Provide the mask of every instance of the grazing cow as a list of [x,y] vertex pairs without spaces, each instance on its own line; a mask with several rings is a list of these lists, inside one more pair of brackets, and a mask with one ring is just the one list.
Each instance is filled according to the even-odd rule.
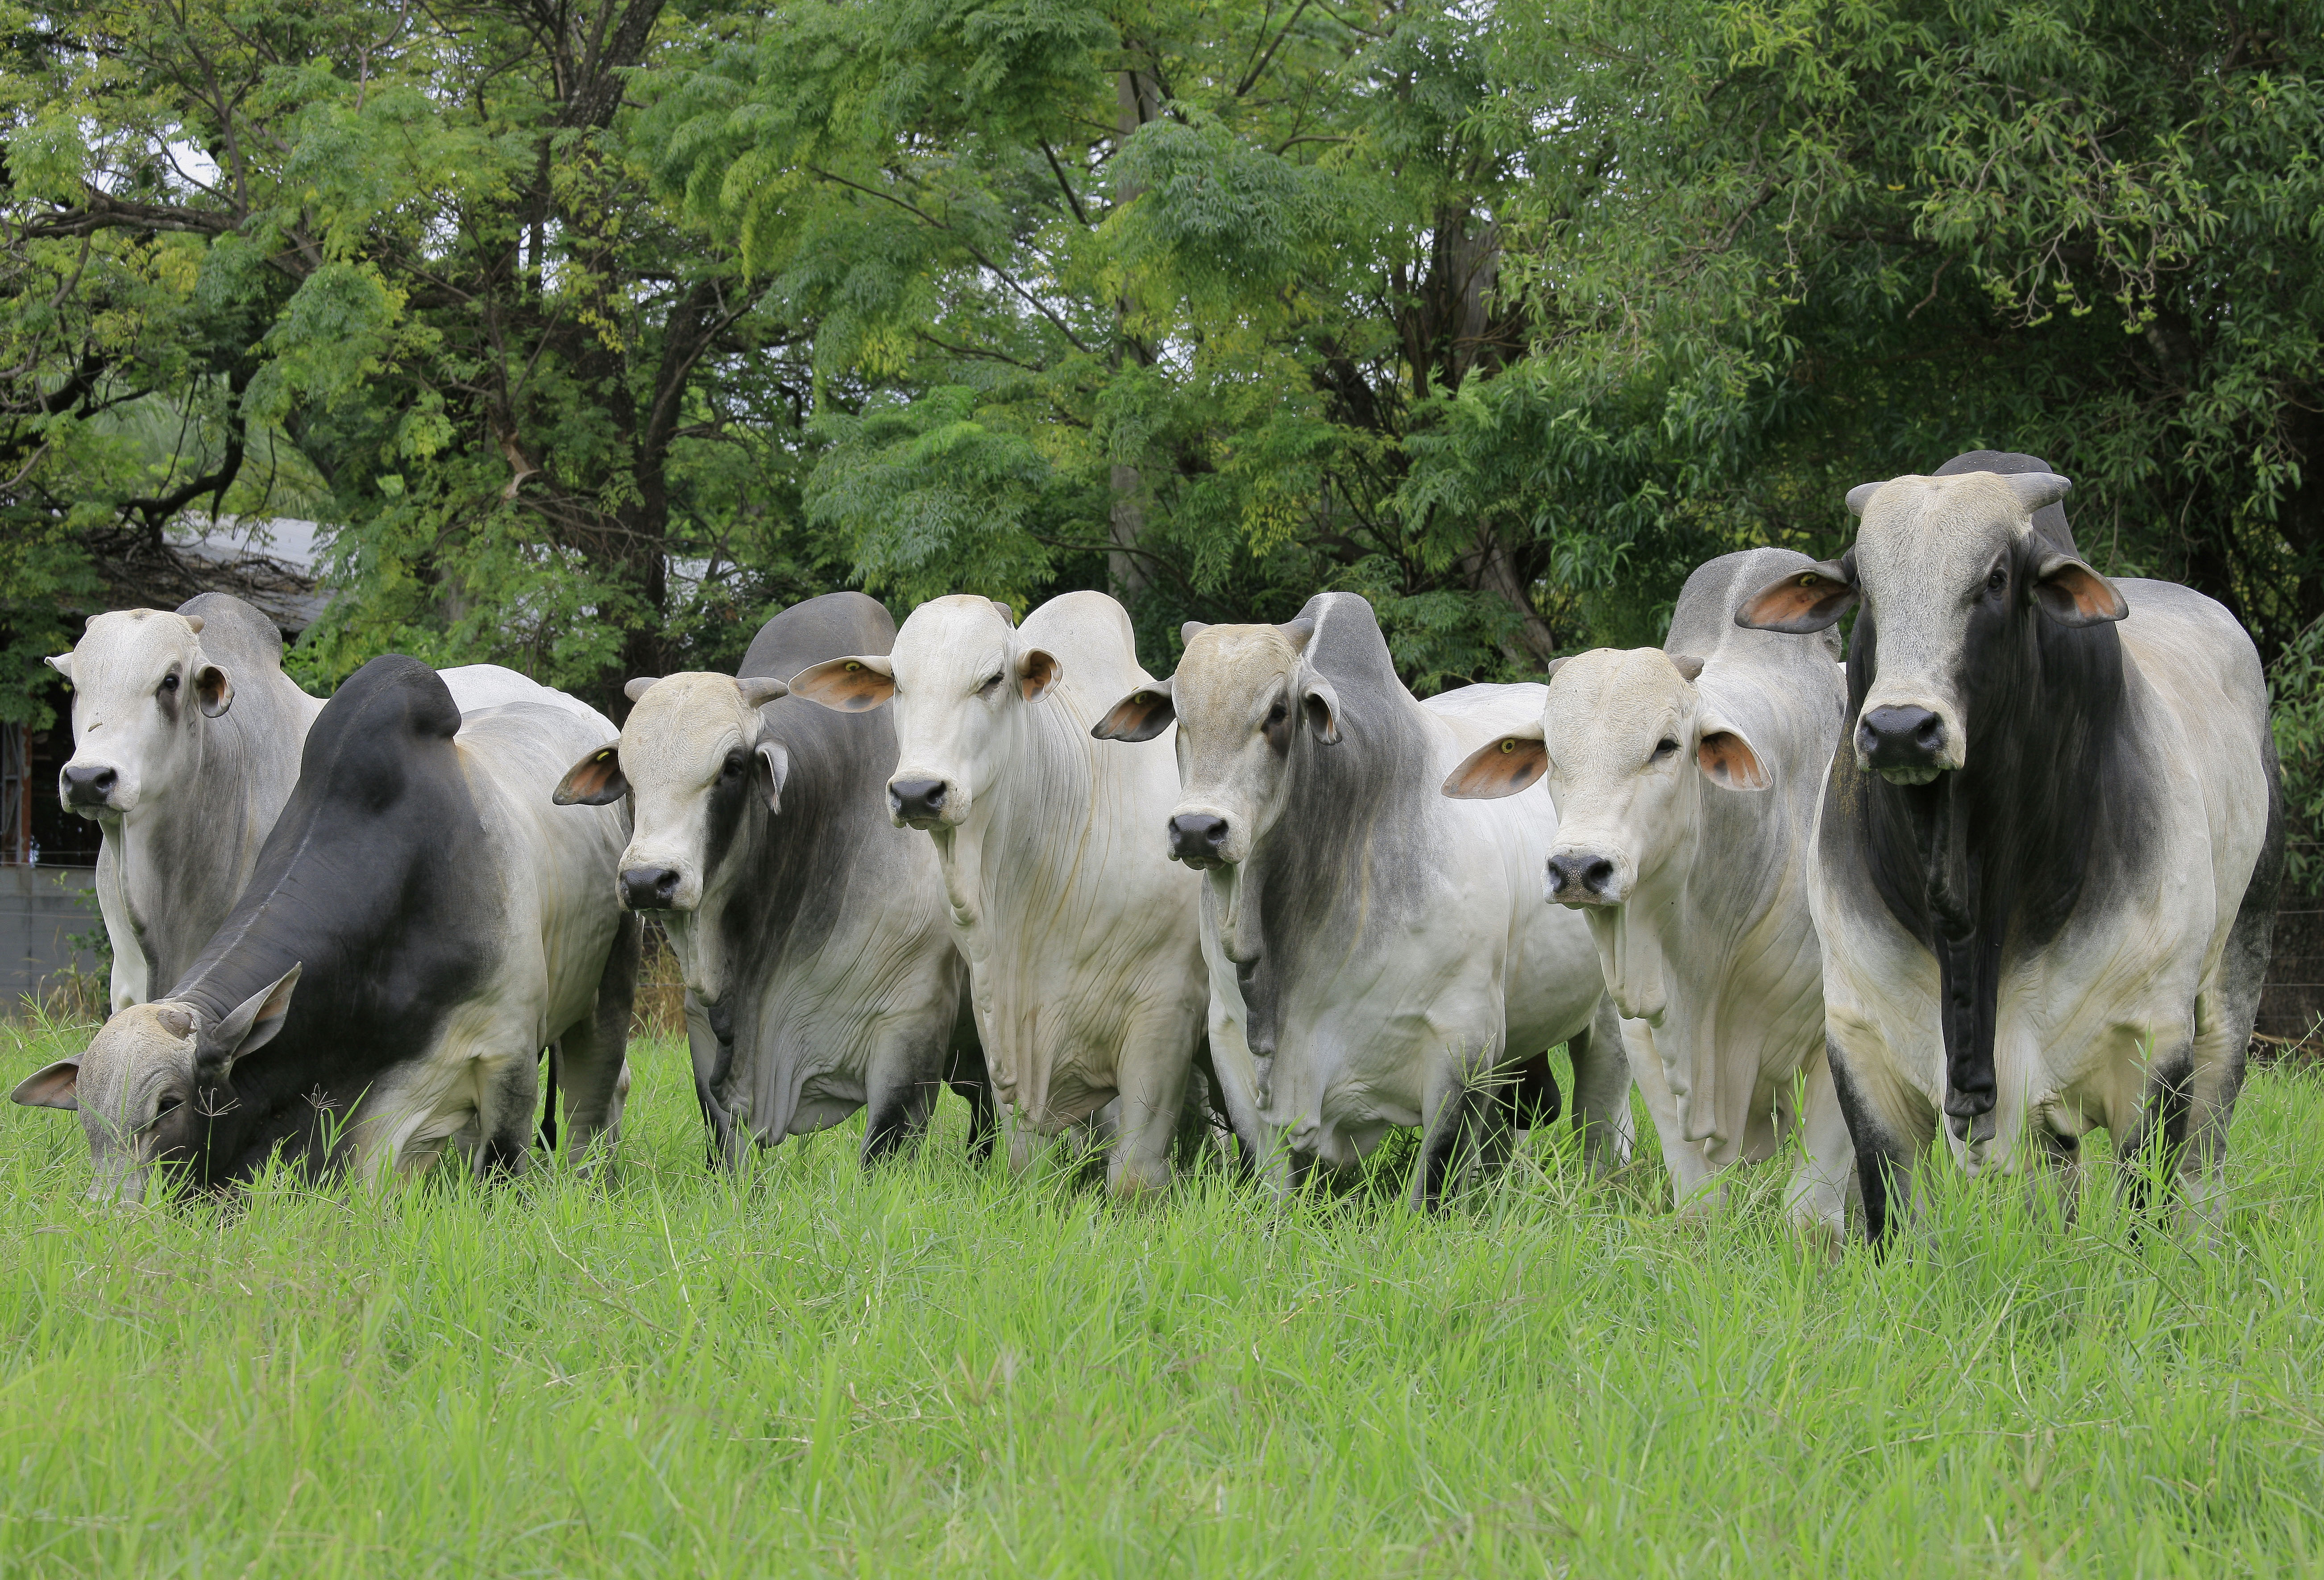
[[307,740],[300,778],[242,895],[193,965],[164,998],[117,1012],[79,1059],[60,1061],[27,1078],[14,1093],[19,1104],[78,1109],[97,1167],[96,1196],[139,1198],[155,1165],[174,1165],[204,1187],[247,1178],[276,1150],[302,1164],[418,1167],[451,1141],[478,1168],[520,1170],[527,1160],[539,1049],[558,1039],[576,1142],[586,1143],[607,1125],[622,1058],[637,953],[638,924],[616,904],[613,885],[627,819],[619,808],[555,808],[549,798],[567,765],[596,741],[593,726],[562,708],[519,703],[462,716],[445,681],[419,661],[393,654],[365,664],[324,707]]
[[2262,670],[2249,638],[2218,604],[2173,583],[2099,577],[2042,515],[2070,486],[2043,470],[1900,477],[1850,491],[1859,536],[1841,561],[1785,573],[1742,605],[1738,621],[1766,630],[1815,632],[1858,607],[1849,659],[1848,738],[1829,770],[1812,866],[1813,915],[1822,941],[1830,1060],[1857,1149],[1868,1234],[1877,1242],[1909,1205],[1914,1172],[1938,1129],[1968,1168],[2017,1171],[2034,1150],[2071,1170],[2084,1132],[2105,1128],[2124,1156],[2162,1152],[2199,1215],[2213,1208],[2265,961],[2282,852],[2282,808]]
[[889,822],[881,802],[897,747],[889,713],[840,714],[788,696],[784,677],[827,658],[889,652],[896,629],[884,607],[859,592],[808,599],[773,616],[754,640],[736,677],[696,672],[630,682],[633,707],[616,746],[592,753],[570,772],[556,794],[560,804],[631,802],[633,833],[621,859],[620,898],[630,910],[659,914],[711,1035],[696,1086],[721,1158],[736,1160],[745,1133],[765,1145],[827,1127],[869,1106],[862,1155],[867,1166],[919,1132],[946,1077],[972,1105],[971,1150],[990,1156],[994,1117],[972,1026],[960,1026],[964,966],[948,932],[941,877],[930,841]]
[[1111,741],[1157,741],[1176,720],[1181,793],[1150,826],[1175,858],[1205,872],[1202,937],[1213,985],[1213,1049],[1231,1100],[1255,1113],[1278,1189],[1314,1164],[1349,1171],[1393,1125],[1426,1127],[1412,1191],[1415,1206],[1434,1206],[1452,1180],[1463,1141],[1540,1117],[1538,1099],[1517,1117],[1486,1113],[1490,1076],[1546,1077],[1545,1049],[1566,1041],[1576,1069],[1575,1114],[1595,1162],[1627,1153],[1628,1070],[1609,1014],[1591,1029],[1603,993],[1590,932],[1578,918],[1539,903],[1537,877],[1555,822],[1544,793],[1502,802],[1449,800],[1438,792],[1447,772],[1471,751],[1540,716],[1542,686],[1468,687],[1421,704],[1399,681],[1370,604],[1353,594],[1325,593],[1286,625],[1188,625],[1185,656],[1171,680],[1130,687],[1097,731]]
[[1127,614],[1106,595],[1076,591],[1049,601],[1013,629],[1006,607],[977,596],[954,596],[922,604],[904,623],[889,656],[868,651],[808,667],[790,680],[791,693],[848,712],[893,703],[899,752],[886,799],[894,821],[929,832],[943,875],[953,933],[969,962],[976,1021],[998,1096],[1012,1112],[1011,1165],[1030,1161],[1029,1132],[1056,1134],[1120,1098],[1119,1133],[1107,1165],[1111,1187],[1124,1194],[1165,1185],[1206,1004],[1194,879],[1173,868],[1145,832],[1165,817],[1176,786],[1167,742],[1132,752],[1097,746],[1087,732],[1114,696],[1150,679],[1138,664]]
[[1738,604],[1781,574],[1814,569],[1812,559],[1773,547],[1722,556],[1695,569],[1683,588],[1663,650],[1594,651],[1554,663],[1543,716],[1471,756],[1445,784],[1448,796],[1507,796],[1546,775],[1559,823],[1545,872],[1545,897],[1585,917],[1681,1204],[1710,1205],[1707,1187],[1728,1165],[1768,1160],[1798,1127],[1804,1144],[1786,1196],[1794,1222],[1841,1234],[1851,1150],[1825,1058],[1821,956],[1809,910],[1807,864],[1819,798],[1847,700],[1835,633],[1806,637],[1739,629],[1732,620]]
[[[111,1010],[143,1002],[183,975],[244,889],[258,853],[299,776],[301,747],[323,703],[300,688],[282,670],[282,639],[269,617],[238,598],[217,593],[199,595],[171,614],[143,608],[94,616],[73,651],[47,661],[73,686],[74,753],[59,776],[63,805],[101,825],[96,889],[112,950]],[[522,699],[559,706],[595,724],[600,742],[614,735],[612,724],[580,702],[495,665],[447,670],[443,674],[463,712]]]

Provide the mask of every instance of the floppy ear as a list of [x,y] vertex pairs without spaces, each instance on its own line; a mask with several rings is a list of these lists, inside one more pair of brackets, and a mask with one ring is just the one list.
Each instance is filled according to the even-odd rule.
[[1814,633],[1831,626],[1858,601],[1858,592],[1843,565],[1827,562],[1810,569],[1790,573],[1748,599],[1738,610],[1734,621],[1740,627],[1800,634]]
[[755,751],[754,766],[770,811],[780,813],[780,791],[788,775],[788,759],[787,748],[779,741],[770,739],[761,742]]
[[620,769],[617,741],[588,754],[566,773],[552,795],[553,803],[559,806],[577,805],[596,806],[613,804],[628,795],[630,789]]
[[888,703],[895,690],[891,660],[882,656],[859,655],[828,661],[807,668],[792,677],[788,684],[790,695],[801,697],[835,710],[852,713],[868,711]]
[[43,661],[70,683],[74,679],[72,667],[75,655],[70,651],[61,654],[45,658]]
[[2046,615],[2061,625],[2077,628],[2126,618],[2129,611],[2126,604],[2111,582],[2078,559],[2055,553],[2044,560],[2031,590],[2034,599]]
[[1172,679],[1167,679],[1130,693],[1091,729],[1095,739],[1130,742],[1152,741],[1175,722],[1175,700]]
[[1451,799],[1498,799],[1520,792],[1542,778],[1549,764],[1541,725],[1537,721],[1482,747],[1462,761],[1443,784],[1441,793]]
[[35,1072],[16,1086],[12,1094],[12,1100],[20,1105],[77,1111],[77,1079],[79,1067],[78,1059],[64,1059],[51,1064]]
[[197,1071],[211,1077],[229,1076],[235,1062],[270,1042],[282,1027],[302,967],[295,964],[282,977],[244,1002],[198,1039],[196,1055]]
[[769,677],[739,678],[736,683],[745,707],[754,709],[788,694],[789,687],[785,681]]
[[1691,655],[1678,654],[1669,654],[1667,659],[1682,679],[1691,684],[1698,679],[1705,663],[1703,659]]
[[1047,651],[1029,648],[1018,658],[1017,664],[1020,694],[1027,702],[1037,702],[1042,699],[1062,678],[1062,670],[1057,660]]
[[1769,788],[1773,780],[1753,747],[1742,732],[1714,717],[1706,717],[1701,724],[1696,750],[1697,761],[1702,772],[1715,783],[1730,790],[1757,791]]
[[1851,488],[1846,496],[1846,506],[1852,516],[1860,519],[1872,498],[1886,484],[1886,480],[1859,485]]
[[1309,730],[1320,743],[1335,745],[1341,739],[1336,693],[1328,682],[1311,673],[1301,685],[1301,707]]
[[193,680],[199,710],[207,716],[217,717],[227,712],[233,701],[234,689],[229,678],[223,670],[213,664],[205,664],[197,670]]
[[632,703],[641,700],[646,692],[657,682],[658,677],[641,676],[632,678],[626,682],[623,688],[624,696]]
[[1209,628],[1208,623],[1190,620],[1183,623],[1180,629],[1182,646],[1191,643],[1195,635]]

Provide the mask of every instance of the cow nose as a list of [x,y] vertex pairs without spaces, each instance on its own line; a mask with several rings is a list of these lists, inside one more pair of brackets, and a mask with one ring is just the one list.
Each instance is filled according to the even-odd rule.
[[1212,814],[1194,813],[1173,816],[1168,822],[1169,854],[1174,859],[1207,865],[1218,862],[1230,828],[1225,819]]
[[1931,710],[1913,706],[1886,706],[1868,710],[1858,729],[1858,746],[1864,758],[1875,770],[1933,768],[1946,744],[1944,722]]
[[1550,899],[1558,903],[1569,905],[1589,905],[1612,903],[1620,897],[1609,892],[1615,873],[1614,864],[1604,856],[1587,852],[1553,853],[1547,859],[1545,878]]
[[640,866],[622,870],[620,875],[621,896],[625,908],[634,910],[669,910],[673,908],[681,876],[678,872],[666,866]]
[[914,826],[927,826],[940,821],[946,799],[945,781],[933,779],[900,779],[890,781],[889,799],[892,816]]
[[68,764],[62,771],[65,801],[71,806],[103,806],[117,784],[117,772],[112,767]]

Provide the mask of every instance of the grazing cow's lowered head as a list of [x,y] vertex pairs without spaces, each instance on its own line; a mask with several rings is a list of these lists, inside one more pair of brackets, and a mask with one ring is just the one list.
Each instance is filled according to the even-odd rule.
[[956,828],[970,818],[980,797],[997,790],[1023,754],[1019,746],[1028,708],[1040,704],[1062,676],[1056,657],[1023,641],[1006,605],[973,595],[953,595],[923,603],[904,621],[890,655],[860,654],[814,664],[790,679],[790,693],[842,712],[862,712],[893,701],[899,756],[887,789],[890,816],[895,824],[932,831]]
[[1280,815],[1285,802],[1287,758],[1295,733],[1304,727],[1320,743],[1337,744],[1337,699],[1331,685],[1305,661],[1315,622],[1304,618],[1281,625],[1185,625],[1185,650],[1174,677],[1133,692],[1116,705],[1091,732],[1101,740],[1149,741],[1176,722],[1183,793],[1166,826],[1170,856],[1197,870],[1235,865],[1246,860]]
[[297,966],[221,1018],[211,1018],[192,1002],[167,1001],[134,1005],[112,1016],[80,1058],[55,1062],[20,1082],[12,1097],[19,1104],[77,1111],[96,1168],[89,1199],[142,1202],[154,1168],[195,1160],[208,1130],[232,1103],[226,1094],[235,1061],[266,1043],[280,1030],[300,975]]
[[1703,781],[1742,791],[1765,790],[1772,781],[1749,741],[1694,688],[1703,661],[1644,649],[1592,651],[1554,663],[1542,725],[1505,737],[1474,753],[1444,781],[1445,795],[1486,799],[1517,793],[1546,773],[1560,821],[1545,872],[1545,900],[1575,909],[1620,907],[1675,860],[1682,871],[1690,859],[1701,821]]
[[618,742],[590,754],[567,773],[555,793],[556,804],[606,805],[632,797],[633,834],[620,860],[620,901],[628,910],[692,913],[733,873],[726,858],[754,802],[778,812],[789,763],[785,745],[770,734],[760,707],[788,692],[782,680],[704,672],[632,679],[625,689],[634,705]]
[[152,788],[185,779],[198,757],[202,722],[227,712],[235,689],[226,671],[203,653],[204,618],[137,608],[93,617],[74,651],[45,661],[73,685],[72,722],[77,749],[60,772],[60,796],[67,808],[92,819],[114,818],[133,810]]
[[2128,609],[2112,584],[2034,524],[2034,514],[2068,494],[2068,480],[2043,472],[2004,476],[1978,472],[1938,476],[1908,476],[1851,489],[1847,505],[1861,521],[1857,544],[1840,561],[1786,576],[1742,605],[1737,624],[1758,629],[1804,633],[1826,628],[1859,602],[1877,632],[1877,651],[1849,738],[1858,767],[1898,785],[1922,785],[1968,765],[1981,709],[2025,707],[2032,699],[2008,694],[2024,679],[2043,624],[2072,630],[2125,618]]

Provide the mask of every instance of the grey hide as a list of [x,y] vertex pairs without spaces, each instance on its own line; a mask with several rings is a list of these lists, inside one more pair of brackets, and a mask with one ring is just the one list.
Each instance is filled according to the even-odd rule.
[[[1354,594],[1321,593],[1292,624],[1313,623],[1291,684],[1319,679],[1329,689],[1339,740],[1295,726],[1281,762],[1280,809],[1240,862],[1208,873],[1202,919],[1214,993],[1240,1012],[1261,1123],[1289,1150],[1295,1173],[1314,1163],[1348,1170],[1394,1125],[1427,1127],[1412,1188],[1415,1206],[1433,1206],[1452,1182],[1460,1147],[1480,1135],[1486,1082],[1566,1041],[1577,1069],[1576,1119],[1600,1162],[1627,1153],[1628,1070],[1613,1036],[1591,1034],[1601,996],[1595,953],[1579,919],[1541,902],[1539,873],[1555,815],[1540,790],[1503,802],[1454,802],[1439,794],[1443,777],[1462,756],[1513,721],[1538,720],[1544,687],[1469,687],[1421,704],[1399,679],[1370,605]],[[1236,1061],[1213,1014],[1213,1043],[1222,1081]],[[1180,713],[1182,764],[1189,728]]]

